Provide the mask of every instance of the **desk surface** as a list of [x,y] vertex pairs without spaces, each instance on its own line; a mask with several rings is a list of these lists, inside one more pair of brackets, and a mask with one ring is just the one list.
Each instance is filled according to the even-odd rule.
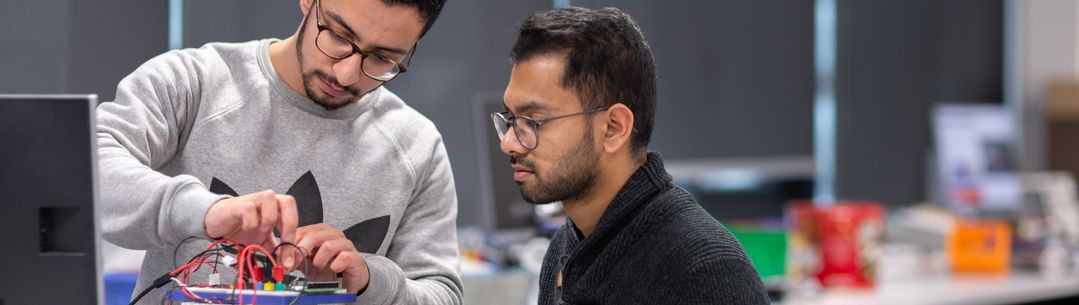
[[1035,274],[1013,274],[999,277],[949,276],[945,275],[906,279],[883,284],[874,291],[829,291],[815,298],[783,301],[782,305],[845,305],[849,304],[910,305],[1004,305],[1055,299],[1079,295],[1079,277],[1071,277],[1053,280],[1047,279]]

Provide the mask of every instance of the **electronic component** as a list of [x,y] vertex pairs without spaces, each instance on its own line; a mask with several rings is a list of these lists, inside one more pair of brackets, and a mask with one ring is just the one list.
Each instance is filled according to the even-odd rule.
[[341,281],[311,281],[307,283],[307,289],[334,289],[341,288]]
[[189,293],[198,297],[194,298],[179,290],[170,290],[166,296],[166,300],[176,302],[185,303],[224,304],[249,304],[272,305],[286,305],[290,304],[299,305],[333,304],[344,303],[354,303],[357,298],[355,294],[349,293],[342,289],[332,293],[323,293],[317,294],[294,291],[270,291],[246,289],[242,290],[237,290],[226,288],[193,288],[187,288]]
[[218,273],[212,273],[214,274],[210,274],[208,278],[208,282],[207,282],[209,286],[217,286],[222,284],[221,281],[221,275]]
[[[130,303],[135,304],[152,289],[160,288],[170,283],[174,283],[174,288],[167,292],[166,299],[186,304],[279,304],[283,305],[308,304],[353,303],[357,296],[344,290],[340,281],[315,281],[307,282],[304,278],[309,272],[310,259],[305,250],[290,243],[282,243],[271,251],[259,245],[245,245],[224,239],[218,239],[213,242],[202,252],[193,257],[185,264],[176,268],[157,279],[152,286],[140,292]],[[287,276],[283,267],[278,265],[277,254],[281,246],[292,246],[304,256],[303,270],[294,270]],[[209,273],[206,277],[194,275],[201,269]],[[222,279],[223,272],[235,278],[226,280]],[[196,279],[206,278],[206,283],[199,283]],[[221,271],[222,264],[226,269]]]
[[237,261],[235,256],[231,255],[222,255],[220,258],[220,262],[224,264],[225,266],[229,266],[231,267],[236,265]]
[[275,265],[272,269],[272,278],[274,282],[279,282],[277,283],[283,282],[284,278],[284,268],[276,266]]
[[317,294],[334,293],[342,288],[341,281],[311,281],[307,282],[306,286],[302,291],[306,293]]

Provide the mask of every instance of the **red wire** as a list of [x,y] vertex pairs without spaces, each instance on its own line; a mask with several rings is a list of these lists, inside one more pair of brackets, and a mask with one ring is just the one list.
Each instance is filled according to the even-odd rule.
[[252,301],[251,305],[256,305],[257,301],[257,296],[256,298],[257,293],[257,289],[252,289],[252,297],[251,301]]
[[243,290],[247,287],[244,287],[244,267],[246,266],[245,257],[249,248],[245,247],[237,254],[238,260],[238,274],[235,287],[240,290],[237,300],[238,305],[243,305]]
[[[225,243],[238,250],[237,274],[237,278],[234,284],[234,289],[239,289],[240,291],[237,301],[238,305],[243,305],[243,290],[247,289],[246,272],[255,272],[255,263],[254,256],[258,250],[263,252],[270,261],[270,266],[264,266],[272,269],[277,266],[277,262],[272,253],[260,245],[250,245],[244,246],[231,240],[225,239],[217,239],[208,246],[205,251],[207,251],[220,244]],[[223,254],[216,252],[205,253],[199,257],[194,259],[170,272],[169,275],[184,283],[180,290],[189,298],[193,300],[210,301],[196,296],[187,289],[187,282],[190,282],[190,277],[201,268],[204,264],[213,267],[215,273],[217,270],[216,266]],[[251,283],[251,297],[252,305],[257,304],[257,288]],[[206,261],[211,257],[215,258],[213,263]]]
[[186,287],[181,287],[181,291],[190,299],[194,301],[200,301],[200,302],[204,301],[208,301],[210,300],[205,300],[192,294],[190,291],[188,291]]
[[[182,292],[190,299],[199,301],[210,302],[210,300],[200,298],[196,296],[187,289],[187,284],[190,280],[191,275],[199,270],[203,264],[210,264],[216,273],[216,262],[222,255],[216,252],[212,252],[210,253],[205,253],[197,258],[193,259],[184,265],[177,268],[169,272],[169,276],[179,279],[183,285],[180,287]],[[219,244],[228,243],[231,247],[239,249],[238,243],[228,239],[217,239],[210,244],[204,251],[208,251]],[[211,264],[206,260],[214,254],[215,264]],[[243,269],[241,264],[240,269]]]
[[[184,269],[181,282],[185,284],[189,282],[191,275],[201,268],[201,266],[209,263],[206,262],[207,258],[215,254],[219,257],[221,253],[207,253],[193,260],[185,270]],[[206,299],[197,296],[190,292],[187,287],[181,286],[181,290],[189,299],[202,302],[209,303],[216,303],[216,302]],[[190,268],[190,266],[194,266],[196,268]]]
[[[204,251],[212,249],[213,247],[223,243],[228,243],[236,249],[239,244],[227,239],[217,239],[208,246]],[[194,265],[195,261],[196,260],[192,260],[192,261],[170,272],[170,275],[174,276],[180,272]]]
[[[247,288],[245,278],[246,272],[255,272],[255,261],[253,258],[257,250],[263,252],[270,261],[271,266],[266,266],[272,268],[277,266],[277,262],[270,251],[259,245],[247,245],[238,253],[239,262],[238,275],[237,279],[238,287]],[[253,305],[257,302],[256,293],[258,287],[253,286],[254,283],[250,283],[252,284],[251,290],[253,291],[252,296],[252,305]],[[242,305],[242,292],[239,301],[241,305]]]

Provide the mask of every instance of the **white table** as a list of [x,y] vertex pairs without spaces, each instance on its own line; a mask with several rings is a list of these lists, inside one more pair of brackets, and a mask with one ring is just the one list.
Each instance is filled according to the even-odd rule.
[[1008,276],[991,277],[987,276],[953,276],[941,275],[905,279],[882,284],[873,291],[829,291],[814,298],[784,300],[783,305],[864,305],[869,304],[892,305],[1003,305],[1056,299],[1079,295],[1079,276],[1054,280],[1047,279],[1035,274],[1013,274]]

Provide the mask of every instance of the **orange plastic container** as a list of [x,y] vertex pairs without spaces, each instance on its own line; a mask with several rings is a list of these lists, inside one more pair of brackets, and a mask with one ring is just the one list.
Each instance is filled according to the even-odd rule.
[[947,245],[953,271],[959,273],[967,272],[984,273],[1008,273],[1011,253],[1011,241],[1012,231],[1010,226],[1007,222],[1000,220],[957,220],[948,240]]

